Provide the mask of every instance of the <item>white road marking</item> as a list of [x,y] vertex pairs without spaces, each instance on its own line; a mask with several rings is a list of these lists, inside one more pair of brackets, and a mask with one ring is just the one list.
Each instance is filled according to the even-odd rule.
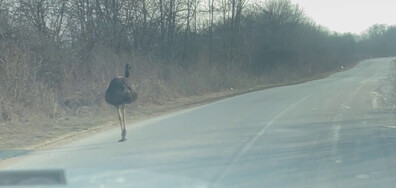
[[115,183],[117,183],[122,184],[126,182],[125,178],[123,177],[119,177],[115,179]]
[[235,161],[234,162],[238,160],[240,156],[247,152],[251,147],[265,132],[273,123],[283,115],[290,110],[295,106],[308,98],[310,96],[307,96],[290,105],[282,111],[269,121],[268,122],[265,127],[264,127],[248,142],[238,154]]
[[362,84],[353,91],[356,92],[360,90],[363,86],[365,86],[366,81],[363,81],[359,84]]
[[373,97],[372,98],[372,106],[374,109],[378,109],[378,105],[379,107],[378,102],[378,97],[380,96],[379,93],[378,93],[374,91],[371,92],[371,93]]
[[338,125],[332,128],[333,130],[333,138],[334,142],[337,142],[339,139],[339,132],[341,128],[341,127],[342,126]]
[[350,109],[352,107],[342,104],[341,105],[342,107],[348,109]]
[[365,179],[369,178],[369,175],[365,174],[360,174],[355,177],[361,179]]
[[224,178],[233,167],[235,164],[243,154],[245,154],[252,146],[265,132],[269,127],[273,125],[274,122],[282,116],[289,111],[294,107],[305,100],[311,96],[309,95],[307,95],[296,102],[290,105],[279,113],[269,121],[266,124],[247,144],[245,144],[241,151],[237,153],[231,162],[227,167],[213,182],[213,184],[215,184],[219,181]]
[[396,129],[396,126],[392,126],[382,125],[384,127],[389,128]]

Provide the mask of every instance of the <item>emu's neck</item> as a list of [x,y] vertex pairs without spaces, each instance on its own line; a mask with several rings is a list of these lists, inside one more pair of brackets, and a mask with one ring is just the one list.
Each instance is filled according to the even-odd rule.
[[125,76],[124,74],[125,78],[128,78],[130,74],[129,75],[129,71],[127,67],[125,71]]

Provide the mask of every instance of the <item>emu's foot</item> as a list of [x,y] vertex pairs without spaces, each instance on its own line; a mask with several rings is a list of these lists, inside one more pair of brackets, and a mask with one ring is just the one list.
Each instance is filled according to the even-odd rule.
[[124,130],[126,129],[122,130],[122,135],[121,133],[122,139],[119,140],[119,142],[123,142],[127,140],[126,137],[126,130]]

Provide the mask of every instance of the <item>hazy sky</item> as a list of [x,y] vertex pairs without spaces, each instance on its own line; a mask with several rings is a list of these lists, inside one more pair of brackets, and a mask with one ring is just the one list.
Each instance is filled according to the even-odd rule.
[[291,0],[293,4],[299,4],[302,9],[304,9],[305,13],[317,23],[326,27],[333,31],[359,33],[365,30],[370,26],[374,24],[381,24],[396,25],[396,0]]

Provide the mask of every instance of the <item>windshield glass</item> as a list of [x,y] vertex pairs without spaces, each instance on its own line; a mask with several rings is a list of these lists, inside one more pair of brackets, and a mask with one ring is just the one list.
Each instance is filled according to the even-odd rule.
[[304,187],[389,187],[395,186],[396,160],[396,128],[394,115],[396,108],[396,13],[394,0],[331,0],[91,0],[0,0],[0,185],[31,185],[60,184],[75,187]]

